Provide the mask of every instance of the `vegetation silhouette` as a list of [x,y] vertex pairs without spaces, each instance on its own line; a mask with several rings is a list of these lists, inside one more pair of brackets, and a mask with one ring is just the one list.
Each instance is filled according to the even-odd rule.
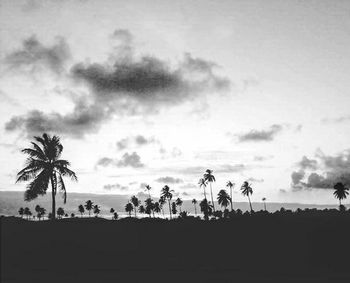
[[213,172],[213,170],[207,169],[204,174],[203,176],[205,181],[210,184],[211,199],[214,212],[215,212],[215,205],[213,195],[212,187],[212,183],[216,181],[215,178],[216,177],[212,174]]
[[334,190],[335,190],[333,194],[334,194],[335,198],[337,198],[339,201],[339,207],[341,207],[342,206],[341,201],[342,199],[346,199],[348,194],[349,194],[349,188],[345,187],[345,185],[343,183],[339,182],[334,185]]
[[78,210],[81,216],[82,217],[83,217],[85,210],[83,205],[81,203],[78,207]]
[[141,202],[135,195],[131,197],[131,202],[133,205],[134,209],[135,217],[137,216],[137,209]]
[[264,210],[267,211],[266,206],[266,198],[264,197],[263,196],[262,200],[264,204]]
[[92,201],[91,200],[87,200],[84,206],[85,206],[85,207],[88,212],[89,218],[91,215],[91,210],[93,210],[94,205]]
[[184,202],[180,199],[182,198],[177,198],[175,201],[176,206],[179,207],[180,214],[182,212],[181,207],[183,203]]
[[194,199],[193,198],[192,203],[194,206],[195,216],[197,216],[197,203],[198,203],[196,199]]
[[250,208],[250,211],[253,212],[253,210],[250,198],[249,194],[250,195],[252,195],[253,191],[253,190],[250,184],[246,181],[245,181],[241,187],[242,194],[248,197],[249,204]]
[[232,195],[235,184],[236,183],[234,183],[230,181],[228,181],[226,185],[226,188],[227,186],[230,190],[230,196],[231,202],[230,200],[231,208],[231,212],[233,209],[233,195]]
[[133,210],[133,206],[129,201],[125,206],[125,210],[129,215],[129,217],[131,217],[131,213]]
[[171,201],[173,195],[172,192],[174,192],[174,191],[170,189],[168,185],[166,185],[162,188],[161,192],[161,196],[168,201],[169,209],[170,219],[172,219],[172,216]]
[[229,204],[232,203],[231,197],[230,197],[226,191],[222,189],[222,190],[219,191],[217,198],[219,205],[220,205],[226,209]]
[[44,195],[49,187],[49,183],[51,183],[52,197],[52,215],[51,219],[55,220],[56,210],[56,203],[55,198],[58,188],[63,194],[64,203],[66,203],[67,194],[65,185],[62,177],[68,176],[73,180],[77,181],[76,173],[69,169],[70,163],[66,160],[59,159],[63,151],[63,147],[58,136],[51,137],[45,133],[40,137],[33,137],[37,142],[31,142],[33,148],[25,148],[21,152],[29,156],[23,169],[18,172],[16,182],[19,182],[32,180],[27,187],[25,194],[25,200],[30,201],[35,199],[40,195]]

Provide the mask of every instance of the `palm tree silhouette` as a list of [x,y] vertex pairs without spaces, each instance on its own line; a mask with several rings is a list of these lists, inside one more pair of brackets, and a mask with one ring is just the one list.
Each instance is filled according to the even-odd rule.
[[197,205],[197,201],[198,200],[194,199],[192,201],[193,206],[194,204],[195,216],[197,216],[197,208],[196,203]]
[[135,218],[137,215],[137,208],[140,204],[141,202],[135,195],[131,197],[131,203],[133,204],[134,208]]
[[84,207],[81,203],[78,207],[78,210],[81,215],[81,217],[82,217],[85,211]]
[[266,212],[266,198],[264,197],[263,196],[262,200],[264,204],[264,209]]
[[100,212],[100,207],[96,204],[95,206],[94,204],[93,211],[95,215],[95,217],[99,217],[98,216]]
[[230,194],[231,202],[230,201],[231,205],[231,211],[233,211],[233,199],[232,192],[235,185],[235,183],[233,183],[230,181],[228,181],[226,185],[226,188],[227,186],[230,190]]
[[244,195],[248,197],[248,199],[250,207],[251,212],[253,212],[252,204],[251,203],[250,196],[253,192],[253,190],[250,184],[246,181],[245,181],[241,187],[242,193]]
[[129,213],[129,217],[131,217],[131,213],[133,209],[133,205],[129,202],[128,202],[125,207],[125,211]]
[[222,189],[222,190],[219,191],[217,199],[219,204],[220,205],[226,209],[229,204],[232,203],[231,199],[227,192],[225,192],[227,191]]
[[88,212],[90,218],[91,213],[92,208],[93,210],[93,202],[90,200],[88,200],[87,202],[86,200],[85,207]]
[[202,211],[204,215],[204,219],[206,220],[209,220],[209,216],[212,215],[213,211],[212,210],[213,206],[208,202],[206,198],[202,200],[199,205],[200,207],[201,213]]
[[154,212],[159,213],[161,212],[161,207],[159,203],[160,202],[155,202],[153,206],[153,208]]
[[28,221],[29,218],[32,214],[29,208],[27,207],[25,207],[24,210],[24,215],[26,215]]
[[140,205],[139,208],[139,213],[144,214],[145,212],[145,207],[142,205]]
[[160,200],[158,201],[163,215],[163,219],[165,216],[164,215],[164,211],[163,206],[166,202],[165,198],[162,196],[158,199]]
[[146,185],[145,188],[146,191],[148,191],[149,197],[150,198],[151,198],[150,191],[152,189],[150,185]]
[[110,211],[110,212],[112,215],[112,221],[113,219],[115,210],[113,209],[115,208],[111,208]]
[[176,206],[178,206],[181,214],[182,211],[181,210],[181,205],[182,207],[183,201],[179,198],[178,197],[175,201]]
[[172,196],[172,192],[174,192],[174,191],[170,189],[168,185],[166,185],[162,188],[161,193],[161,195],[163,198],[168,200],[169,208],[170,219],[172,219],[172,217],[171,204],[170,204],[173,194]]
[[37,214],[37,216],[40,222],[40,220],[41,216],[39,216],[41,208],[40,205],[36,205],[35,208],[35,210]]
[[59,159],[63,150],[63,147],[58,136],[54,136],[51,138],[48,134],[44,133],[42,137],[33,137],[41,146],[34,142],[32,142],[33,148],[26,148],[22,150],[22,153],[29,155],[25,168],[18,172],[16,182],[27,181],[33,178],[33,181],[27,186],[27,190],[25,192],[25,200],[30,201],[35,199],[40,195],[45,195],[49,185],[51,182],[52,196],[52,218],[54,221],[56,214],[56,204],[55,197],[58,188],[63,192],[64,203],[66,203],[67,194],[65,185],[63,181],[63,176],[68,176],[73,180],[77,181],[76,174],[68,168],[71,164],[66,160]]
[[346,199],[349,192],[348,193],[349,188],[346,188],[344,184],[340,182],[339,182],[334,185],[334,190],[335,190],[333,194],[334,194],[335,198],[337,198],[339,201],[339,207],[341,207],[341,201],[342,199]]
[[206,191],[205,189],[207,184],[204,178],[200,178],[198,183],[200,188],[204,187],[203,188],[204,192],[204,197],[206,200]]
[[145,211],[147,215],[148,213],[150,218],[151,216],[152,213],[154,218],[154,204],[152,199],[151,198],[147,198],[145,201]]
[[209,183],[210,187],[211,194],[211,198],[214,212],[215,212],[215,205],[213,197],[212,186],[212,182],[215,182],[216,181],[214,175],[212,174],[213,172],[213,170],[207,169],[205,172],[204,176],[204,180]]
[[177,214],[176,203],[174,202],[172,202],[171,207],[171,211],[173,215],[176,215]]
[[117,220],[118,218],[118,214],[119,213],[115,212],[113,214],[113,220]]
[[25,208],[21,207],[20,208],[18,211],[18,212],[21,217],[22,219],[24,214],[24,209]]
[[65,213],[63,208],[61,207],[60,206],[57,210],[57,214],[60,220],[62,217]]

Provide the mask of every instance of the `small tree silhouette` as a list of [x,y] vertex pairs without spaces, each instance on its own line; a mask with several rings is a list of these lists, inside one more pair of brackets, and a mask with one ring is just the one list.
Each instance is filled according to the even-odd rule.
[[137,216],[137,209],[141,202],[135,195],[131,197],[131,202],[133,205],[134,209],[135,217]]
[[183,201],[179,198],[178,197],[175,201],[176,206],[178,206],[181,214],[182,211],[181,210],[181,205],[182,207]]
[[166,202],[165,198],[162,196],[160,197],[158,203],[159,201],[160,208],[162,212],[163,218],[165,217],[164,212],[164,211],[163,207]]
[[231,199],[227,192],[225,191],[227,190],[220,190],[218,194],[217,200],[218,200],[219,205],[221,205],[225,210],[230,203],[231,203]]
[[93,205],[94,206],[92,201],[91,200],[87,200],[89,201],[86,201],[85,206],[86,210],[88,210],[89,218],[91,214],[91,210],[93,209]]
[[262,200],[264,204],[264,211],[267,211],[266,206],[266,198],[264,197],[263,196]]
[[205,181],[208,183],[209,183],[210,187],[211,195],[211,199],[213,207],[214,213],[215,211],[215,205],[213,197],[212,187],[212,183],[216,181],[216,180],[213,174],[212,175],[213,171],[214,170],[207,169],[204,174],[203,176]]
[[61,207],[60,206],[57,210],[57,215],[59,219],[61,219],[65,213],[63,208]]
[[151,217],[151,213],[153,213],[153,218],[154,216],[154,204],[152,199],[151,198],[147,198],[145,201],[145,211],[147,215],[148,213],[149,217]]
[[119,217],[117,212],[114,212],[113,216],[113,220],[118,220],[118,216]]
[[231,211],[233,211],[233,197],[232,192],[235,185],[236,184],[230,181],[228,181],[226,185],[226,188],[227,186],[230,190],[230,196],[231,202],[230,200],[231,206]]
[[98,216],[101,211],[100,212],[100,207],[96,204],[95,206],[94,204],[93,211],[95,215],[95,217],[99,217]]
[[113,209],[115,208],[111,208],[110,211],[110,212],[112,215],[112,221],[113,219],[115,210]]
[[250,184],[246,181],[245,181],[241,187],[242,193],[244,195],[248,197],[248,199],[250,207],[251,212],[253,212],[252,204],[251,203],[250,196],[253,192],[253,190]]
[[29,208],[27,207],[25,207],[24,210],[24,215],[26,215],[28,221],[29,218],[32,214]]
[[125,207],[125,211],[128,212],[129,216],[130,217],[131,217],[131,213],[133,209],[133,205],[129,202],[128,202]]
[[177,214],[177,210],[176,207],[177,207],[175,202],[172,202],[171,207],[171,211],[173,215],[176,215]]
[[140,205],[139,208],[139,213],[144,214],[146,211],[144,206],[142,205]]
[[160,213],[161,211],[161,207],[159,203],[160,202],[155,202],[153,206],[153,211],[157,213]]
[[205,220],[209,220],[209,216],[212,215],[213,211],[212,206],[207,200],[206,198],[204,199],[200,202],[200,209],[203,214],[204,214],[204,218]]
[[150,198],[151,198],[150,191],[152,189],[150,185],[145,185],[145,190],[148,191],[149,197]]
[[81,216],[82,218],[85,211],[84,207],[81,203],[78,207],[78,210]]
[[22,218],[23,218],[24,212],[24,208],[22,207],[20,207],[18,211],[18,212],[21,217]]
[[172,192],[174,192],[174,191],[170,189],[168,185],[166,185],[162,188],[161,193],[161,195],[163,198],[168,200],[169,208],[170,219],[172,219],[172,215],[171,204],[170,204],[173,194],[172,196]]

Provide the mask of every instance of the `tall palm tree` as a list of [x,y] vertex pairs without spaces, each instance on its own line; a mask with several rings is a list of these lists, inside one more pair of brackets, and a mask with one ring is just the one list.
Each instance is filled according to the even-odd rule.
[[178,197],[175,201],[176,206],[178,206],[181,214],[182,211],[181,210],[181,205],[182,207],[183,201],[179,198]]
[[170,189],[168,185],[166,185],[162,188],[161,192],[161,196],[168,200],[169,207],[170,219],[172,219],[171,202],[170,204],[173,194],[172,196],[172,192],[174,192],[174,191]]
[[215,212],[215,205],[213,197],[212,186],[212,182],[215,182],[216,181],[214,175],[212,174],[213,172],[213,170],[207,169],[204,174],[204,180],[209,183],[210,187],[211,194],[211,198],[214,212]]
[[226,185],[226,188],[227,186],[230,190],[230,194],[231,202],[230,201],[231,205],[231,211],[233,211],[233,199],[232,192],[235,185],[235,183],[233,183],[230,181],[228,181]]
[[159,203],[160,202],[155,202],[153,206],[153,208],[154,212],[159,213],[161,212],[161,207]]
[[131,203],[132,203],[134,207],[134,212],[136,218],[137,215],[137,208],[140,204],[141,202],[135,195],[131,197]]
[[250,195],[252,195],[253,191],[253,190],[250,184],[246,181],[245,181],[241,187],[242,193],[243,195],[248,197],[248,199],[250,207],[251,212],[253,212],[253,210],[250,198],[249,194]]
[[27,187],[25,194],[25,200],[30,201],[35,199],[40,195],[45,195],[50,183],[51,183],[52,207],[52,218],[54,221],[56,214],[56,202],[55,198],[57,189],[61,190],[63,194],[64,203],[66,203],[67,194],[65,185],[63,181],[63,177],[68,176],[73,180],[77,181],[76,173],[69,169],[70,163],[66,160],[59,159],[63,150],[63,147],[58,136],[54,136],[51,138],[48,134],[44,133],[42,137],[33,137],[39,143],[32,142],[32,148],[26,148],[21,151],[29,156],[26,162],[25,168],[18,172],[16,182],[27,181],[32,180]]
[[165,216],[164,215],[164,211],[163,207],[166,202],[166,199],[162,196],[160,197],[158,203],[159,201],[160,207],[163,215],[163,219]]
[[334,185],[334,190],[335,190],[333,194],[334,194],[335,198],[337,198],[339,201],[339,207],[341,207],[341,201],[342,199],[346,199],[349,192],[348,193],[349,188],[346,188],[344,184],[340,182],[339,182]]
[[150,185],[146,185],[145,188],[146,191],[148,191],[149,197],[150,198],[151,198],[150,191],[152,189]]
[[152,199],[151,198],[147,198],[145,201],[145,211],[147,215],[148,213],[150,218],[151,216],[151,212],[153,215],[154,218],[154,204]]
[[129,202],[128,202],[125,207],[125,211],[129,213],[129,217],[131,217],[131,213],[133,209],[133,205]]
[[204,178],[200,178],[198,183],[200,188],[204,187],[203,188],[204,192],[204,197],[206,200],[206,192],[205,187],[206,189],[207,184]]
[[263,196],[262,200],[264,204],[264,209],[266,212],[266,198],[264,197]]
[[225,192],[227,191],[222,189],[222,190],[219,191],[217,199],[219,204],[220,205],[226,209],[229,204],[232,203],[231,199],[227,192]]
[[81,215],[81,217],[82,217],[85,211],[84,207],[81,203],[78,207],[78,210]]
[[94,205],[92,201],[91,200],[87,200],[89,201],[86,201],[85,206],[86,210],[88,210],[89,218],[91,214],[91,210],[92,210]]
[[194,199],[192,201],[193,206],[194,204],[195,216],[197,216],[197,205],[196,207],[197,203],[197,201],[198,200]]

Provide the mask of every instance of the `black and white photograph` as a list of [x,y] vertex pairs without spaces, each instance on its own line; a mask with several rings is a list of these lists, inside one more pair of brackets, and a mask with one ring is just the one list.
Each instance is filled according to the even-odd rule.
[[219,282],[292,283],[350,283],[350,0],[0,0],[0,283],[136,282],[145,283]]

